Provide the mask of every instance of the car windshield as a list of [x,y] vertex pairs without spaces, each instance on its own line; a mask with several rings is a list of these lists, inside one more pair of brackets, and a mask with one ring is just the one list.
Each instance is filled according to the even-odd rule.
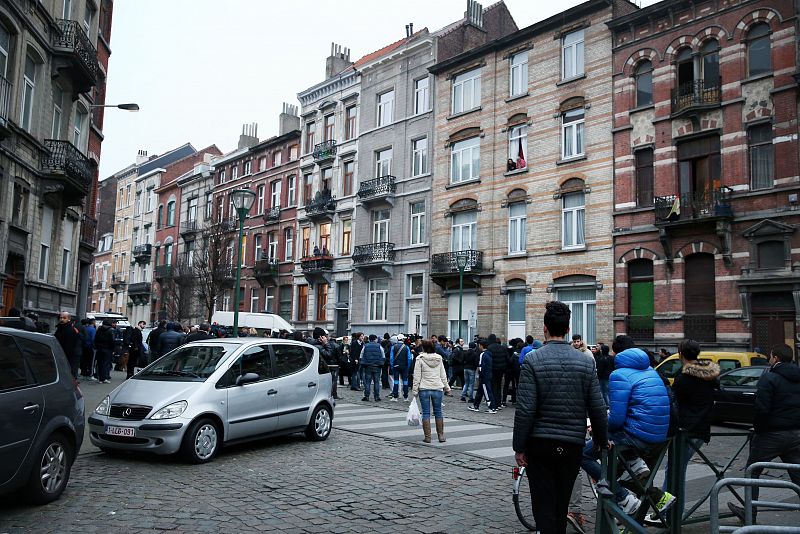
[[138,379],[155,380],[204,381],[210,377],[226,356],[235,350],[239,346],[234,344],[215,344],[213,345],[197,345],[181,347],[164,356],[133,377]]

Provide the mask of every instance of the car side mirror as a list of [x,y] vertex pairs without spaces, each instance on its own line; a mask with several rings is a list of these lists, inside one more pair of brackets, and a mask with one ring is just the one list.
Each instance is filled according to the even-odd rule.
[[255,382],[260,379],[260,375],[252,372],[248,372],[243,375],[240,375],[236,380],[236,385],[239,386]]

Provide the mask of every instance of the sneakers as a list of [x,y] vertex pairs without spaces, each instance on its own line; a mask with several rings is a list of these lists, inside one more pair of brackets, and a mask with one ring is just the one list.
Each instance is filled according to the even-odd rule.
[[625,514],[631,516],[635,515],[641,505],[641,501],[637,498],[631,493],[628,493],[626,497],[621,501],[617,503]]
[[[641,458],[637,457],[635,459],[626,461],[626,465],[634,474],[638,478],[646,478],[650,476],[650,471],[646,463]],[[632,480],[628,470],[624,470],[623,473],[619,479],[622,482]]]
[[369,398],[365,396],[366,397],[364,397],[360,400],[365,401],[369,401]]
[[582,513],[572,512],[568,512],[567,517],[567,522],[571,525],[574,530],[580,534],[585,534],[584,526],[586,522],[585,518]]
[[390,396],[390,401],[393,402],[398,402],[398,398],[393,396]]
[[[644,520],[645,524],[651,526],[661,526],[663,523],[662,518],[665,512],[674,504],[676,500],[675,496],[665,491],[664,494],[657,504],[658,512],[651,512]],[[729,505],[733,503],[729,503]]]
[[383,400],[379,397],[377,398],[375,398],[375,402],[380,402]]
[[479,412],[481,410],[477,407],[476,407],[472,404],[471,404],[467,406],[468,410],[475,412]]
[[461,402],[465,402],[467,401],[466,397],[462,396],[460,399]]
[[492,414],[496,414],[498,411],[498,410],[490,408],[486,410],[486,413]]

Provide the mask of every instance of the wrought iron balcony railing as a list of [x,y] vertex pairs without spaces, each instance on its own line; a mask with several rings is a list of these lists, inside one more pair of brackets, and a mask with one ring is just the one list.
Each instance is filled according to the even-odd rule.
[[466,250],[462,251],[433,254],[432,258],[431,271],[432,274],[459,274],[457,260],[458,255],[466,255],[466,265],[464,272],[474,273],[482,270],[482,263],[483,255],[482,251],[472,250]]
[[332,271],[333,267],[333,257],[329,255],[321,255],[315,256],[305,257],[301,259],[301,268],[304,273],[312,273]]
[[322,191],[317,193],[313,199],[305,207],[306,215],[312,217],[322,215],[326,215],[335,211],[336,207],[336,198],[331,196],[330,191]]
[[270,208],[265,212],[263,217],[265,221],[272,222],[278,221],[280,219],[281,209],[278,205]]
[[133,254],[134,260],[141,263],[145,263],[149,261],[151,257],[152,253],[152,244],[144,244],[136,245],[133,250]]
[[200,230],[200,222],[196,219],[186,221],[181,224],[180,232],[182,235],[186,234],[190,234],[196,232]]
[[731,217],[733,213],[730,199],[731,189],[726,187],[716,189],[692,192],[655,198],[655,214],[656,224],[667,224],[667,223],[716,217]]
[[699,342],[716,342],[716,318],[714,314],[686,314],[684,317],[684,337],[688,339],[692,339]]
[[12,92],[13,87],[10,81],[0,75],[0,122],[5,122],[10,119],[11,103],[13,97]]
[[396,178],[390,175],[386,175],[365,181],[360,183],[358,192],[358,196],[362,201],[377,198],[385,197],[389,195],[393,195],[396,191]]
[[171,278],[173,275],[173,265],[157,265],[154,270],[154,278],[159,279]]
[[111,284],[110,284],[112,288],[118,289],[126,285],[126,273],[119,272],[117,273],[113,273],[111,280]]
[[89,246],[94,249],[97,245],[97,219],[84,214],[81,220],[81,226],[80,239],[81,243]]
[[395,253],[394,248],[395,244],[390,242],[380,242],[355,246],[352,258],[355,265],[365,265],[390,263],[395,261]]
[[672,113],[676,114],[692,108],[699,108],[719,105],[721,100],[721,87],[719,81],[711,82],[707,82],[704,80],[695,80],[681,84],[677,89],[672,91]]
[[254,273],[256,277],[274,275],[278,273],[278,260],[269,256],[268,252],[262,252],[256,261],[254,267]]
[[44,143],[46,150],[40,157],[40,166],[42,171],[50,175],[59,175],[64,176],[71,180],[77,189],[84,195],[88,194],[91,184],[92,175],[90,161],[73,145],[68,141],[45,139]]
[[55,21],[55,26],[51,32],[51,44],[58,51],[66,51],[79,61],[81,65],[86,71],[90,87],[95,84],[99,67],[97,56],[97,51],[79,22],[71,20],[59,19]]
[[151,291],[151,286],[150,282],[131,283],[128,288],[128,296],[139,295],[149,295]]
[[625,318],[626,330],[627,334],[635,340],[654,340],[654,320],[652,315],[647,316],[639,315],[630,315]]
[[318,162],[327,160],[332,158],[336,155],[337,151],[337,145],[335,140],[328,140],[321,143],[315,145],[312,153],[314,160]]

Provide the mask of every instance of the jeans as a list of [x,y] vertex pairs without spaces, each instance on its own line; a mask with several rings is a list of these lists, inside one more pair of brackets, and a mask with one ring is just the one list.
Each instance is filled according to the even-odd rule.
[[473,396],[475,376],[475,369],[464,369],[464,386],[461,393],[461,397],[469,399],[471,401],[473,401]]
[[374,399],[376,400],[380,398],[381,381],[381,367],[371,366],[369,367],[365,367],[364,372],[365,377],[364,382],[365,389],[364,390],[364,398],[369,399],[370,385],[374,383]]
[[394,383],[393,388],[392,395],[395,399],[398,398],[399,392],[399,386],[400,380],[402,377],[403,391],[403,395],[404,399],[408,399],[408,392],[409,388],[408,383],[408,369],[398,368],[393,369],[393,377]]
[[350,385],[351,389],[359,390],[361,388],[362,376],[363,371],[360,365],[354,365],[354,367],[350,379]]
[[[756,433],[751,440],[747,466],[759,462],[769,462],[778,457],[785,463],[800,464],[800,430],[784,430],[768,432]],[[789,477],[794,484],[800,485],[800,471],[789,471]],[[752,494],[753,500],[758,500],[759,487],[753,487]],[[753,469],[753,478],[759,478],[764,469]],[[754,510],[754,520],[756,515]]]
[[433,405],[434,418],[438,419],[443,418],[442,408],[443,390],[419,390],[419,396],[421,405],[422,417],[423,422],[431,419],[431,402]]
[[[602,453],[595,449],[593,440],[588,440],[584,446],[581,467],[591,478],[598,481],[604,478],[599,460]],[[609,440],[614,442],[615,446],[622,445],[632,447],[638,450],[646,450],[650,445],[622,431],[609,433]],[[618,503],[627,497],[628,491],[617,483],[615,496]]]
[[333,397],[336,398],[338,397],[338,389],[339,367],[337,366],[329,366],[330,371],[332,380],[332,388],[331,392]]
[[600,379],[599,381],[601,393],[607,407],[609,406],[609,396],[608,389],[609,379]]
[[528,464],[527,473],[531,493],[532,509],[538,532],[545,534],[566,533],[566,520],[571,493],[577,477],[581,460],[581,446],[575,444],[543,439],[532,439],[527,442],[525,452]]
[[[691,459],[696,452],[704,443],[703,439],[695,438],[687,438],[687,445],[682,464],[682,470],[684,482],[684,486],[679,490],[676,488],[669,488],[673,494],[679,494],[676,492],[680,491],[682,495],[686,496],[685,489],[685,478],[688,465]],[[668,481],[672,460],[671,455],[667,457],[665,477],[662,486],[663,491],[668,491]]]

